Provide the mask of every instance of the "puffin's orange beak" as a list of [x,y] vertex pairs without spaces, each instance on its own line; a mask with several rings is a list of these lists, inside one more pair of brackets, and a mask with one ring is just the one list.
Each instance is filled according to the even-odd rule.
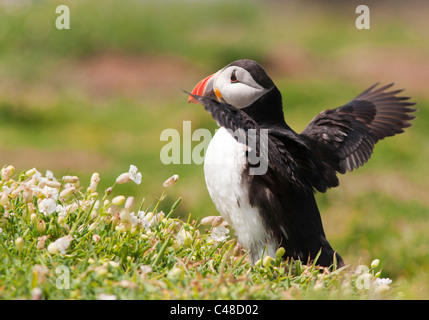
[[[213,81],[215,77],[216,73],[205,78],[198,83],[194,88],[191,93],[191,94],[201,96],[207,96],[213,94]],[[189,96],[188,101],[188,103],[198,103],[198,102],[193,96]]]

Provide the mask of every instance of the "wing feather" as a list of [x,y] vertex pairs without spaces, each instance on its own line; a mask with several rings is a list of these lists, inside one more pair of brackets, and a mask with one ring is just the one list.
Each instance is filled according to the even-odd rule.
[[[410,107],[416,103],[408,101],[411,97],[395,96],[404,90],[401,89],[386,91],[392,87],[393,83],[379,87],[377,83],[368,88],[351,101],[343,106],[330,110],[326,110],[315,117],[303,131],[301,135],[315,150],[322,160],[325,154],[334,153],[339,161],[328,161],[331,167],[341,174],[356,169],[368,161],[377,142],[387,137],[404,132],[405,128],[411,126],[410,121],[416,117],[412,114],[416,109]],[[331,160],[336,158],[331,156]]]

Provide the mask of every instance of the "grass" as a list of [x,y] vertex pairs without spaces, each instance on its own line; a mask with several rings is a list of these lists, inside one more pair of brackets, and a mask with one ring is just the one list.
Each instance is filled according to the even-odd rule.
[[[147,206],[144,200],[140,201],[115,193],[119,180],[103,192],[97,188],[99,174],[94,175],[89,187],[80,184],[78,177],[69,176],[58,179],[49,174],[45,177],[33,169],[13,176],[14,167],[9,166],[2,169],[1,191],[0,236],[1,243],[0,258],[2,262],[0,269],[1,278],[0,299],[264,299],[339,298],[343,299],[386,298],[398,297],[398,293],[387,284],[381,284],[378,262],[369,267],[361,265],[361,270],[352,270],[348,267],[328,269],[310,265],[304,265],[299,261],[282,261],[283,248],[279,249],[276,259],[269,257],[260,260],[253,266],[249,264],[246,252],[236,245],[236,240],[228,235],[229,231],[222,221],[215,217],[196,221],[190,215],[185,222],[175,216],[175,210],[180,204],[180,198],[169,208],[162,205],[170,186],[165,186],[155,206]],[[53,207],[42,205],[52,199]]]
[[[235,59],[246,57],[256,59],[265,67],[283,94],[285,120],[298,132],[319,112],[344,104],[374,82],[395,82],[418,103],[417,118],[405,133],[378,143],[370,161],[357,171],[340,177],[341,186],[317,197],[328,240],[354,271],[359,264],[369,265],[376,256],[382,261],[383,275],[393,279],[396,292],[403,292],[402,298],[428,299],[429,295],[428,278],[429,264],[427,235],[429,206],[426,195],[429,190],[427,181],[429,149],[427,142],[429,117],[425,68],[428,54],[426,6],[371,4],[371,31],[357,31],[354,25],[356,4],[279,3],[210,1],[201,3],[187,2],[124,1],[120,3],[107,0],[101,8],[96,1],[73,2],[64,1],[71,9],[71,30],[59,31],[54,28],[56,1],[40,1],[14,6],[0,4],[0,166],[13,164],[19,172],[35,167],[40,171],[52,170],[56,176],[75,175],[89,182],[93,172],[100,172],[99,192],[103,193],[130,162],[142,169],[143,187],[130,183],[115,186],[115,192],[142,199],[154,209],[163,190],[159,182],[177,172],[181,182],[169,190],[159,206],[167,213],[178,198],[183,198],[173,217],[185,225],[217,213],[205,187],[202,165],[163,165],[159,160],[159,153],[164,144],[159,138],[163,129],[172,128],[182,133],[182,121],[191,120],[193,128],[206,128],[214,132],[216,124],[200,106],[186,104],[187,97],[178,89],[190,90],[199,80]],[[325,289],[317,295],[311,289],[306,293],[290,286],[274,292],[277,298],[342,297]],[[6,256],[7,267],[18,266],[20,277],[32,277],[34,263],[20,258],[13,262]],[[90,288],[80,289],[74,277],[76,297],[98,297]],[[249,282],[245,288],[259,288],[262,299],[269,282]],[[77,276],[92,264],[73,259]],[[116,280],[141,279],[129,270]],[[26,294],[9,293],[8,297],[28,297],[31,287],[23,286]],[[97,252],[87,245],[98,268],[104,262],[96,261]],[[71,289],[52,296],[71,297]],[[8,240],[8,251],[14,257],[12,238]],[[51,289],[56,275],[49,266]],[[18,218],[17,231],[26,232]],[[115,278],[109,277],[99,283],[115,282]],[[71,254],[77,242],[73,241],[67,254]],[[190,278],[183,282],[183,289],[192,282]],[[354,298],[366,298],[359,290]],[[377,53],[384,59],[377,59],[370,52]],[[119,262],[119,257],[113,255],[108,258]],[[108,264],[109,272],[119,272]],[[191,276],[198,277],[193,268]]]

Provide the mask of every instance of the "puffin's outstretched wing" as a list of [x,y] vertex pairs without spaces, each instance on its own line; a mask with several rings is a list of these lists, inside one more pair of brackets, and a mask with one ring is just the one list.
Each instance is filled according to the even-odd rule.
[[404,90],[387,91],[394,83],[377,88],[378,83],[370,87],[344,106],[322,112],[313,119],[300,135],[311,147],[318,158],[326,163],[339,173],[344,173],[362,166],[370,157],[377,142],[383,138],[403,132],[404,128],[412,125],[408,122],[416,117],[410,113],[417,111],[411,107],[416,104],[408,101],[410,97],[395,96]]
[[[303,192],[312,193],[314,188],[322,192],[332,185],[338,184],[338,180],[335,175],[335,172],[320,161],[314,158],[311,150],[293,130],[282,128],[272,128],[267,131],[268,135],[266,140],[260,137],[264,133],[259,124],[243,111],[226,103],[219,102],[208,97],[189,94],[192,96],[205,107],[219,125],[227,129],[231,130],[235,139],[248,145],[255,148],[254,152],[261,162],[265,161],[269,170],[272,170],[285,180],[293,183],[292,185],[298,188]],[[255,135],[249,133],[253,128]]]

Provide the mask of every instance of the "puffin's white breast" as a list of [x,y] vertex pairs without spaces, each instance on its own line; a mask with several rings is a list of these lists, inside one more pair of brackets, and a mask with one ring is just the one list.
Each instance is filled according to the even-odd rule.
[[246,145],[238,142],[225,128],[221,127],[216,133],[209,145],[206,153],[204,167],[205,179],[209,193],[216,207],[225,220],[232,226],[235,231],[238,238],[238,242],[246,248],[255,251],[251,254],[261,257],[265,246],[269,241],[268,254],[275,257],[275,252],[277,244],[272,243],[264,227],[262,219],[257,208],[252,207],[249,203],[249,195],[247,186],[242,182],[242,174],[247,164],[246,157]]

